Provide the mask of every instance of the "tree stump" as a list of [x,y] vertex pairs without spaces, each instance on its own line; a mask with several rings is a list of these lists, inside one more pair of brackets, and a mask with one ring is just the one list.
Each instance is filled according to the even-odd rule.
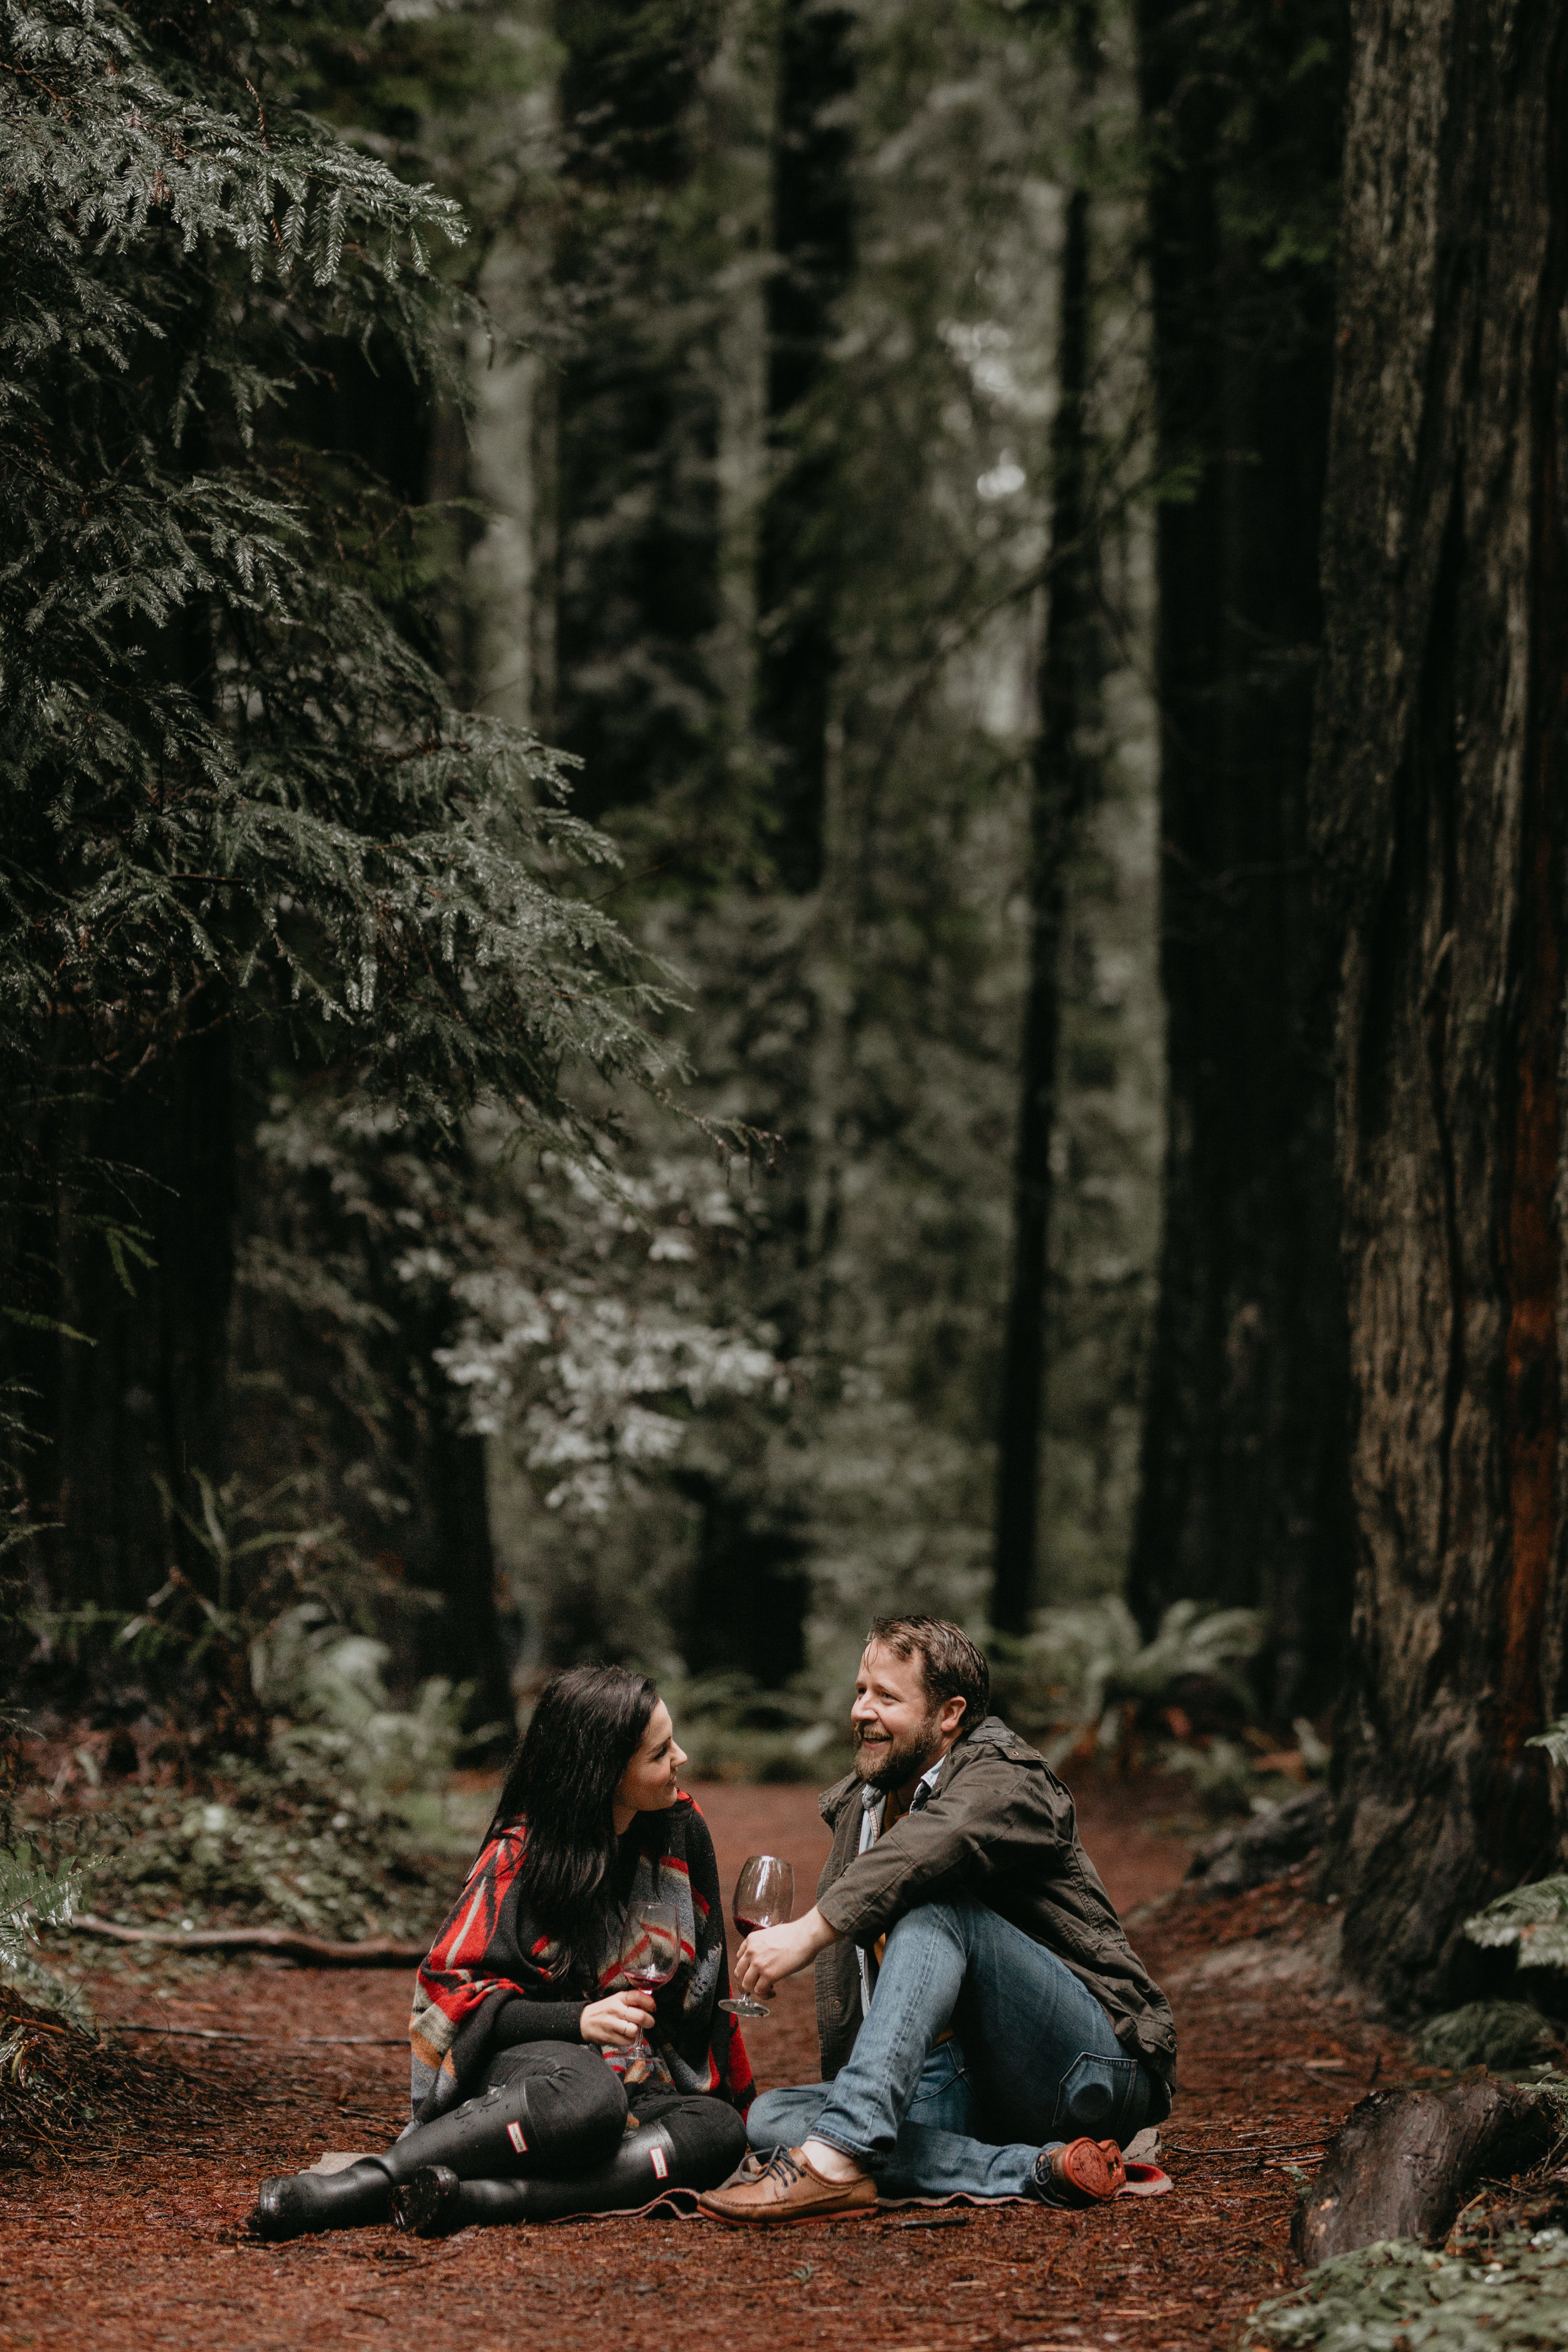
[[1483,2078],[1458,2084],[1445,2092],[1412,2089],[1373,2093],[1358,2103],[1336,2135],[1292,2222],[1292,2245],[1308,2269],[1339,2254],[1384,2239],[1415,2238],[1430,2243],[1443,2238],[1475,2181],[1482,2176],[1503,2178],[1538,2165],[1562,2134],[1561,2110],[1550,2095]]

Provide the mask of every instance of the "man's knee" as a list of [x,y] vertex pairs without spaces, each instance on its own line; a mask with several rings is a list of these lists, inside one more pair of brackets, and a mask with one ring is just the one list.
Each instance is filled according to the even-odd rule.
[[966,1901],[922,1903],[905,1914],[889,1932],[885,1951],[895,1944],[940,1937],[965,1948],[973,1920],[983,1912],[984,1906]]

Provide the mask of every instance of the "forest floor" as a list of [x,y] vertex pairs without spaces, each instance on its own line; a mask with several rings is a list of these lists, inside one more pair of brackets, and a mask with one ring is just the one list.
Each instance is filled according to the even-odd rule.
[[[243,2352],[426,2352],[439,2343],[499,2352],[521,2336],[597,2350],[628,2337],[662,2352],[756,2337],[775,2352],[809,2345],[875,2352],[1088,2352],[1125,2344],[1189,2352],[1232,2344],[1243,2314],[1300,2274],[1287,2242],[1298,2175],[1399,2046],[1322,1984],[1334,1916],[1289,1881],[1225,1900],[1176,1892],[1190,1850],[1173,1826],[1168,1788],[1086,1780],[1078,1791],[1085,1842],[1146,1961],[1171,1993],[1181,2035],[1180,2097],[1161,2137],[1173,2192],[1074,2215],[1023,2205],[899,2212],[772,2233],[741,2233],[703,2220],[604,2221],[468,2232],[426,2243],[379,2228],[264,2248],[245,2242],[244,2227],[259,2178],[308,2165],[325,2151],[383,2147],[405,2119],[407,1979],[403,1971],[302,1971],[286,1964],[110,1954],[88,1987],[100,2020],[180,2028],[180,2037],[126,2037],[152,2066],[177,2066],[200,2084],[200,2128],[126,2146],[111,2138],[62,2152],[58,2170],[0,2178],[0,2346],[135,2352],[153,2345]],[[809,1789],[701,1784],[696,1792],[712,1827],[726,1886],[748,1851],[782,1851],[812,1885],[826,1843]],[[785,1985],[748,2040],[763,2086],[817,2075],[810,1979]],[[379,2036],[373,2045],[290,2046],[306,2036]],[[258,2040],[202,2042],[213,2029]]]

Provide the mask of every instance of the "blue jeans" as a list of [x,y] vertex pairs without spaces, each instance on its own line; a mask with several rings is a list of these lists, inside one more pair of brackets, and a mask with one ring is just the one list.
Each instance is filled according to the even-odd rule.
[[[981,1904],[926,1904],[907,1914],[889,1933],[870,2007],[847,2062],[834,2082],[772,2091],[755,2100],[746,2124],[753,2150],[820,2137],[875,2172],[884,2195],[1023,2194],[1040,2150],[1083,2135],[1127,2145],[1142,2126],[1150,2102],[1150,2083],[1140,2063],[1121,2048],[1100,2004],[1058,1957]],[[954,2038],[932,2047],[938,2034],[951,2023]]]

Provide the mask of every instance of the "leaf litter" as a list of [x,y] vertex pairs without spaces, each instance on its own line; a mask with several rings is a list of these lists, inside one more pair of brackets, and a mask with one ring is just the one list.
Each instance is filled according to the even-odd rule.
[[[1229,2352],[1247,2315],[1301,2279],[1287,2242],[1296,2185],[1268,2156],[1327,2136],[1396,2044],[1342,2000],[1298,1974],[1276,1986],[1196,1983],[1177,1997],[1183,2086],[1165,2145],[1174,2193],[1075,2214],[1016,2205],[815,2225],[808,2251],[789,2230],[746,2238],[695,2221],[584,2222],[563,2229],[474,2231],[416,2250],[384,2230],[353,2231],[268,2250],[247,2243],[243,2227],[260,2177],[311,2163],[327,2148],[365,2152],[385,2143],[405,2111],[406,2066],[392,2042],[405,2024],[408,1987],[398,1976],[144,1952],[100,1956],[88,1989],[105,2024],[156,2014],[180,2029],[243,2029],[258,2042],[183,2041],[91,2046],[117,2063],[120,2107],[78,2117],[60,2151],[0,2180],[0,2346],[26,2340],[40,2352],[140,2352],[150,2340],[195,2348],[220,2339],[256,2352],[353,2352],[361,2344],[414,2347],[434,2322],[486,2346],[512,2340],[531,2298],[547,2301],[551,2341],[593,2352],[646,2332],[640,2292],[662,2282],[681,2294],[681,2332],[714,2352],[765,2336],[772,2352],[813,2348],[1008,2352],[1050,2344],[1067,2352]],[[1169,1788],[1085,1773],[1075,1789],[1087,1843],[1157,1976],[1214,1948],[1264,1937],[1286,1950],[1320,1931],[1326,1914],[1296,1883],[1218,1900],[1177,1893],[1188,1846],[1154,1821]],[[749,1851],[784,1851],[810,1884],[826,1843],[807,1788],[702,1786],[726,1882]],[[784,1985],[750,2044],[763,2083],[814,2079],[817,2067],[811,1987]],[[1343,2062],[1326,2080],[1304,2072],[1305,2056]],[[138,2145],[134,2099],[149,2098]],[[303,2032],[340,2046],[304,2048]]]

